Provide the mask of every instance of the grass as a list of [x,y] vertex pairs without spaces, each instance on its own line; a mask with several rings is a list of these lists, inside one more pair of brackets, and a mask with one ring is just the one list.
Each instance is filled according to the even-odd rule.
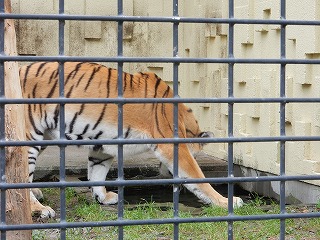
[[[117,220],[117,214],[116,207],[108,207],[102,206],[90,200],[83,194],[76,194],[72,188],[66,189],[67,219],[68,222],[108,221]],[[265,220],[261,221],[237,221],[233,223],[234,233],[234,239],[265,239],[271,240],[278,239],[280,222],[279,220]],[[179,235],[181,240],[216,240],[228,238],[228,224],[225,222],[205,222],[203,223],[191,223],[179,225]],[[159,219],[172,218],[173,214],[172,203],[161,204],[152,202],[143,202],[134,206],[130,205],[125,205],[124,215],[124,219],[136,220],[145,219]],[[173,233],[173,224],[162,224],[158,225],[150,225],[124,226],[124,239],[128,240],[143,239],[167,240],[172,239]],[[320,239],[320,218],[312,219],[290,219],[286,220],[286,236],[290,239],[303,239],[307,240]],[[67,239],[73,240],[102,239],[118,239],[118,231],[117,227],[91,227],[71,229],[67,229]],[[278,204],[274,202],[268,205],[264,198],[255,195],[252,200],[243,207],[235,210],[235,215],[255,215],[276,214],[280,212]],[[218,207],[208,206],[203,206],[200,211],[186,210],[180,208],[179,214],[180,218],[193,217],[228,216],[227,210]],[[52,239],[59,239],[60,235],[58,230],[35,230],[33,233],[33,239],[37,240]],[[46,189],[44,192],[46,204],[50,205],[56,209],[59,207],[59,189]],[[287,208],[287,212],[301,212],[320,211],[319,204],[311,207],[303,206],[298,207],[290,206]],[[49,222],[58,222],[54,219],[50,219]]]

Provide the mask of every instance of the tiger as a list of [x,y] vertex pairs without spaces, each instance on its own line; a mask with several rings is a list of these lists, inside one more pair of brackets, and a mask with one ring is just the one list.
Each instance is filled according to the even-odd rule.
[[[77,140],[116,139],[118,135],[118,105],[111,103],[71,103],[65,105],[65,138],[69,140]],[[65,98],[118,98],[118,70],[97,63],[83,62],[65,62],[63,66],[64,70],[64,92]],[[129,103],[123,104],[123,139],[161,139],[174,137],[174,130],[173,103],[154,102],[152,103]],[[59,62],[37,62],[29,65],[22,66],[19,71],[22,92],[23,98],[59,98]],[[60,139],[60,105],[51,103],[25,104],[26,134],[26,139],[30,141],[48,139]],[[174,94],[170,86],[153,72],[140,72],[133,74],[122,72],[123,98],[173,98]],[[95,145],[89,146],[87,177],[88,181],[105,181],[107,174],[114,159],[118,157],[118,145]],[[195,154],[202,150],[204,143],[187,143],[178,144],[178,174],[181,179],[200,178],[206,178],[195,159]],[[123,145],[123,156],[129,156],[151,150],[162,164],[172,175],[173,171],[174,144],[156,143],[158,144],[137,144]],[[212,138],[214,133],[201,131],[191,108],[182,103],[178,103],[178,123],[177,130],[179,138]],[[228,204],[228,199],[219,194],[209,183],[191,183],[183,185],[204,203],[216,205],[227,208]],[[111,191],[107,191],[104,186],[92,186],[91,190],[93,198],[102,205],[117,204],[119,195]],[[55,211],[49,206],[42,205],[37,198],[42,195],[40,189],[31,189],[30,194],[32,212],[40,212],[42,217],[55,217]],[[28,150],[29,182],[32,182],[38,156],[43,151],[44,147],[36,146],[29,146]],[[233,197],[233,207],[240,207],[244,204],[240,197]]]

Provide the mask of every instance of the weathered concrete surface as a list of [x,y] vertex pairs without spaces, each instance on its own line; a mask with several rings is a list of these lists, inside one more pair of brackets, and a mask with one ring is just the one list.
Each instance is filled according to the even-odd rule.
[[[124,162],[124,172],[126,178],[133,178],[138,176],[145,177],[151,177],[159,174],[159,160],[154,156],[152,152],[147,152],[145,153],[127,158]],[[35,174],[35,180],[40,180],[45,179],[47,180],[59,175],[59,169],[60,165],[59,156],[59,147],[48,147],[40,156],[37,163]],[[81,147],[70,146],[66,148],[66,174],[71,175],[86,176],[87,172],[87,155],[88,149]],[[207,177],[218,177],[227,176],[227,165],[225,161],[215,158],[204,153],[202,153],[197,157],[197,161]],[[115,160],[108,174],[108,177],[117,177],[117,161]]]

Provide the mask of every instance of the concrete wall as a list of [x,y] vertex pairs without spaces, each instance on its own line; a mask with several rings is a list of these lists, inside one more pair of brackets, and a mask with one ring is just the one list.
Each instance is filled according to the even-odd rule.
[[[75,56],[117,56],[117,24],[112,22],[88,22],[66,21],[65,44],[66,55]],[[184,57],[203,57],[222,58],[227,57],[227,42],[228,26],[224,24],[207,24],[181,23],[179,27],[179,56]],[[153,57],[172,56],[172,23],[145,23],[125,23],[124,32],[124,56]],[[180,64],[180,95],[184,97],[227,97],[227,64],[197,64]],[[272,25],[235,25],[235,58],[280,58],[280,27]],[[279,65],[239,64],[235,66],[235,97],[279,97],[279,73],[280,69]],[[266,104],[235,104],[234,122],[235,136],[279,136],[279,104]],[[21,20],[17,24],[19,55],[58,55],[58,21]],[[244,166],[275,174],[279,174],[279,143],[247,143],[235,144],[235,162]],[[320,136],[320,105],[315,103],[289,103],[286,108],[286,131],[288,135]],[[286,146],[286,174],[320,174],[320,142],[288,142]],[[286,91],[287,97],[320,97],[320,65],[287,65]],[[319,27],[311,26],[287,26],[287,58],[310,59],[320,58]],[[203,129],[213,131],[217,137],[227,137],[227,104],[191,104]],[[179,12],[180,16],[206,17],[211,18],[228,17],[228,0],[180,0]],[[235,18],[279,19],[279,0],[236,0],[235,5]],[[146,0],[124,0],[124,14],[143,16],[172,16],[172,1],[160,0],[156,1]],[[103,15],[116,15],[116,0],[66,0],[66,14]],[[287,19],[297,19],[320,20],[320,4],[317,0],[287,1]],[[15,12],[28,13],[58,13],[58,0],[12,0]],[[143,71],[154,71],[170,84],[172,77],[172,63],[125,63],[125,70],[130,72]],[[210,144],[205,151],[220,158],[227,158],[227,144]],[[115,68],[115,64],[105,63]],[[320,181],[313,181],[313,183],[319,185]]]

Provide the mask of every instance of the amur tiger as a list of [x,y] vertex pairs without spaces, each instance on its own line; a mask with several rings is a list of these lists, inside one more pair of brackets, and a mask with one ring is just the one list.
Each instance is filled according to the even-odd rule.
[[[118,104],[65,104],[65,135],[67,139],[113,139],[118,137],[117,123],[118,119]],[[65,98],[118,98],[117,70],[94,63],[75,62],[68,62],[64,64]],[[125,139],[169,138],[173,137],[173,103],[137,103],[123,105],[123,135]],[[23,98],[55,98],[59,97],[58,62],[39,62],[27,66],[23,66],[20,70],[20,76]],[[55,139],[59,138],[59,104],[28,104],[26,108],[26,136],[28,140],[42,140],[46,138]],[[173,93],[169,86],[154,73],[139,73],[133,74],[123,73],[123,98],[173,98]],[[118,156],[117,145],[89,146],[88,167],[87,177],[89,181],[104,181],[114,158]],[[178,156],[179,162],[178,175],[182,178],[206,178],[192,155],[202,150],[203,144],[195,143],[179,144]],[[210,132],[201,132],[191,109],[183,104],[178,104],[178,133],[180,138],[209,137],[214,135]],[[173,144],[138,144],[134,145],[124,145],[124,156],[140,153],[151,149],[160,161],[171,173],[173,169]],[[213,204],[227,208],[228,199],[216,192],[208,182],[200,184],[185,184],[185,187],[193,193],[206,204]],[[91,187],[93,196],[100,204],[116,204],[118,200],[117,194],[106,190],[104,186]],[[32,211],[41,212],[41,217],[51,217],[55,216],[54,210],[48,206],[43,206],[34,195],[42,195],[40,190],[30,191]],[[40,146],[33,146],[28,149],[29,173],[29,181],[33,182],[33,176],[38,155],[42,150]],[[233,197],[234,208],[242,206],[243,202],[241,198]]]

